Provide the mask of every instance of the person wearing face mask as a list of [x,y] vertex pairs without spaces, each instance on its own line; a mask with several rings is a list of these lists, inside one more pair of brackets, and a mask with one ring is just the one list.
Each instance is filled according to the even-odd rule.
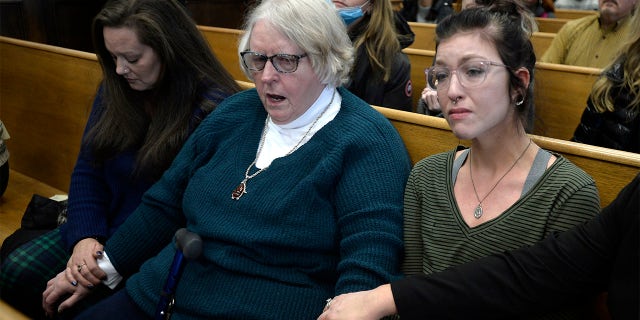
[[333,0],[332,2],[347,27],[347,31],[356,51],[355,62],[350,75],[350,81],[344,86],[349,90],[370,104],[407,111],[413,111],[412,92],[412,85],[410,77],[411,66],[408,57],[401,50],[412,44],[415,36],[405,19],[398,13],[393,11],[390,0]]

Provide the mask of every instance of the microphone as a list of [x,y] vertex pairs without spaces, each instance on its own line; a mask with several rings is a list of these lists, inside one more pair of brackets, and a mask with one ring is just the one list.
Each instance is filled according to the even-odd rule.
[[184,267],[185,260],[193,260],[198,258],[202,251],[202,240],[200,236],[187,230],[186,228],[180,228],[175,235],[177,249],[167,278],[156,309],[156,320],[168,320],[171,316],[171,311],[175,302],[175,290],[182,271]]

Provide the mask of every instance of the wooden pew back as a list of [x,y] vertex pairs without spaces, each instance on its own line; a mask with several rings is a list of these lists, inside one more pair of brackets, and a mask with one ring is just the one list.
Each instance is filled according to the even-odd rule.
[[198,28],[209,43],[211,48],[217,57],[233,77],[235,79],[247,79],[240,66],[239,56],[237,51],[239,39],[243,32],[242,30],[204,26],[203,26],[198,26]]
[[582,67],[538,62],[535,69],[534,101],[536,108],[535,134],[566,140],[571,139],[574,131],[579,122],[594,83],[602,70],[597,68]]
[[553,33],[557,33],[564,25],[567,22],[571,20],[572,19],[552,18],[546,18],[536,17],[535,19],[538,25],[538,31],[543,32]]
[[12,138],[7,140],[11,168],[61,190],[68,190],[70,177],[79,149],[81,137],[97,87],[102,77],[102,73],[95,54],[8,38],[0,36],[0,91],[1,101],[0,116]]
[[566,9],[556,8],[554,12],[557,19],[578,19],[586,16],[593,15],[597,15],[599,11],[595,10],[586,10]]
[[[429,50],[435,50],[436,46],[435,38],[436,40],[435,28],[437,24],[429,23],[409,22],[410,27],[415,35],[415,39],[413,43],[409,48]],[[547,49],[555,36],[555,33],[545,32],[534,32],[531,38],[532,44],[537,58],[541,57]]]
[[534,32],[531,38],[532,45],[534,49],[534,52],[536,56],[536,60],[539,60],[546,51],[550,46],[552,42],[555,37],[555,33],[541,32]]

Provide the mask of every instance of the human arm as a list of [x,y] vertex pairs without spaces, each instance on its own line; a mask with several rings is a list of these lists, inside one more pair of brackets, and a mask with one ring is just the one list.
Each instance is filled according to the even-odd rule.
[[182,198],[194,168],[198,154],[197,130],[187,141],[174,160],[171,166],[162,176],[145,194],[139,206],[119,228],[105,244],[105,252],[109,252],[110,260],[119,274],[126,278],[137,271],[140,265],[153,256],[170,243],[176,230],[186,225],[186,219],[182,210]]
[[362,126],[352,132],[361,130],[350,145],[345,152],[341,175],[334,192],[337,221],[338,249],[340,253],[340,260],[337,267],[338,279],[335,288],[335,294],[371,289],[398,276],[402,250],[402,195],[410,167],[410,161],[406,150],[399,136],[390,124],[376,115],[374,121],[362,119]]
[[72,253],[66,265],[72,270],[76,270],[77,266],[82,266],[91,271],[86,278],[79,274],[75,274],[83,285],[97,285],[104,275],[98,267],[94,255],[104,248],[98,239],[106,239],[108,235],[108,223],[109,209],[112,202],[112,193],[109,189],[106,176],[110,173],[95,164],[96,160],[87,144],[88,134],[92,127],[96,125],[104,109],[102,102],[103,92],[102,86],[97,93],[83,135],[81,148],[72,173],[67,213],[67,221],[62,228],[63,239],[67,249]]
[[[463,319],[472,314],[477,317],[504,317],[537,313],[550,310],[573,303],[606,289],[611,277],[616,278],[616,273],[611,270],[618,260],[637,260],[638,252],[637,234],[640,203],[640,174],[619,195],[602,213],[587,223],[562,233],[555,233],[544,240],[532,246],[500,254],[493,255],[434,274],[409,277],[392,283],[391,287],[395,303],[402,319],[424,319],[430,317],[441,319]],[[628,235],[635,232],[635,244],[626,243]],[[625,244],[631,249],[623,252],[617,249]],[[635,269],[635,278],[639,277]]]
[[332,299],[318,319],[319,320],[378,320],[388,315],[392,315],[397,312],[390,285],[384,284],[372,290],[343,294]]

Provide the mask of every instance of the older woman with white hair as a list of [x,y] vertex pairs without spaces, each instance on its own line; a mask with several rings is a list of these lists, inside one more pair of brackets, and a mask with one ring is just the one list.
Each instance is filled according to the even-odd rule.
[[[176,290],[172,313],[177,318],[228,319],[309,319],[321,314],[327,298],[340,294],[373,288],[398,277],[402,251],[402,207],[404,186],[410,170],[410,160],[401,138],[389,122],[365,102],[340,86],[347,80],[353,59],[353,50],[343,24],[333,8],[326,1],[310,0],[266,0],[249,13],[239,50],[243,70],[257,86],[228,98],[198,127],[161,180],[150,189],[140,206],[105,245],[102,261],[108,260],[118,274],[127,279],[126,289],[86,310],[80,317],[148,318],[153,314],[176,249],[171,239],[177,229],[184,227],[202,237],[202,256],[186,264]],[[45,307],[52,312],[64,293],[75,292],[59,307],[66,308],[88,293],[81,282],[74,288],[69,281],[82,281],[62,274],[50,282],[44,298]]]

